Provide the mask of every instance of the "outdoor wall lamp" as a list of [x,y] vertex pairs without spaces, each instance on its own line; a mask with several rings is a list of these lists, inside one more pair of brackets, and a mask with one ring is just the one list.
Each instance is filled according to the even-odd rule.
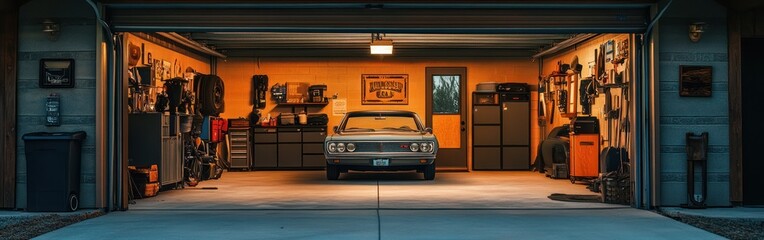
[[42,27],[42,32],[47,35],[50,40],[53,41],[57,40],[58,34],[60,30],[59,24],[49,19],[47,19],[42,22],[43,28]]
[[393,41],[388,39],[382,39],[382,34],[378,33],[373,33],[370,45],[370,53],[374,55],[389,55],[393,53]]
[[692,42],[697,42],[700,40],[702,33],[705,31],[707,23],[703,22],[696,22],[689,25],[689,37]]

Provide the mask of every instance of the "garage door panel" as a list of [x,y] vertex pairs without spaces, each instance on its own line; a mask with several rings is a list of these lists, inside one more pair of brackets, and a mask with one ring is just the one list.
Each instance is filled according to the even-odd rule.
[[113,5],[108,8],[107,17],[116,31],[167,31],[190,32],[223,31],[258,31],[281,32],[315,31],[330,32],[362,32],[367,33],[371,31],[432,33],[441,32],[464,33],[525,33],[538,32],[561,33],[598,32],[636,32],[645,31],[647,20],[647,7],[567,9],[539,8],[489,9],[485,8],[467,9],[330,9],[323,8],[311,9],[249,9],[245,8],[217,9],[203,9],[169,7],[159,8],[152,5],[143,5],[127,8],[120,5]]

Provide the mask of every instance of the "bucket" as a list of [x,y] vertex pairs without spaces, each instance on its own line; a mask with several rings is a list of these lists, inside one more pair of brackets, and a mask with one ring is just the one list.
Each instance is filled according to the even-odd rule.
[[193,118],[192,115],[182,114],[184,115],[180,115],[180,126],[179,124],[180,132],[183,133],[190,133],[192,129]]

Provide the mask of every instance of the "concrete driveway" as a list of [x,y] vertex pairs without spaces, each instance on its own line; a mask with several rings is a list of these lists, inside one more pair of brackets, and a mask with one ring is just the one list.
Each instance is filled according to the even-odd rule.
[[322,171],[270,171],[266,172],[227,172],[222,179],[204,182],[195,188],[162,192],[157,197],[137,200],[127,212],[115,212],[99,218],[89,220],[43,235],[39,239],[300,239],[578,239],[606,238],[611,239],[721,239],[721,237],[648,211],[633,209],[625,206],[597,203],[552,201],[546,197],[552,193],[593,194],[582,185],[563,180],[547,179],[542,174],[527,172],[438,173],[436,181],[422,181],[420,175],[412,173],[353,173],[342,176],[340,181],[326,181]]

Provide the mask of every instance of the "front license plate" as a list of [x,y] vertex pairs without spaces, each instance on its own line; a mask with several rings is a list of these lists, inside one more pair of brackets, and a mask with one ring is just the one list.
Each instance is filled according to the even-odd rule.
[[389,159],[374,159],[373,162],[373,166],[389,166]]

